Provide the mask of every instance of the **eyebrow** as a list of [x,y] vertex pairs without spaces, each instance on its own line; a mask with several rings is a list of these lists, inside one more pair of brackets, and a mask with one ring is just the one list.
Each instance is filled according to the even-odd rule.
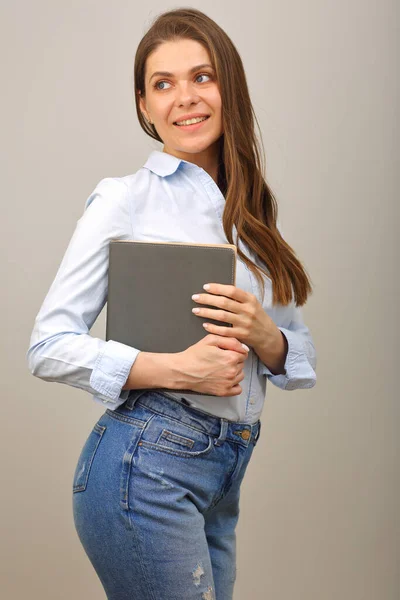
[[[151,76],[149,80],[149,83],[155,76],[159,76],[174,77],[173,73],[166,71],[155,71]],[[213,66],[207,63],[205,63],[192,67],[189,71],[190,75],[198,70],[209,67],[213,70]]]

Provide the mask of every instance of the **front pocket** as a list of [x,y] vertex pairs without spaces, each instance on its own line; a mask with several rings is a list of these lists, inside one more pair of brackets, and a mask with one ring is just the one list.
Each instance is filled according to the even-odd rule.
[[192,449],[195,443],[193,439],[179,435],[168,430],[164,428],[160,434],[158,439],[156,443],[159,444],[163,444],[167,440],[169,440],[181,447]]
[[213,448],[213,438],[207,431],[190,425],[168,416],[156,413],[148,423],[144,430],[138,445],[140,447],[157,450],[163,452],[177,455],[183,457],[196,457],[209,453]]
[[73,493],[84,491],[87,486],[91,466],[100,442],[107,427],[96,423],[89,435],[83,447],[77,463],[73,479]]

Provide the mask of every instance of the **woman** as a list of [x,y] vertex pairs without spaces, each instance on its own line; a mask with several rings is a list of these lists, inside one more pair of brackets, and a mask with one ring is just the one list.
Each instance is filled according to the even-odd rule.
[[[301,309],[311,289],[306,273],[291,247],[283,239],[277,224],[277,203],[264,179],[254,129],[253,112],[241,59],[228,36],[215,22],[199,10],[183,8],[166,12],[157,18],[139,44],[135,59],[135,98],[139,122],[146,133],[164,145],[162,151],[154,150],[143,167],[129,176],[103,178],[90,194],[54,281],[37,316],[28,353],[29,368],[35,376],[87,390],[106,409],[92,429],[80,454],[73,481],[73,510],[77,532],[110,600],[151,600],[232,599],[236,570],[236,526],[238,522],[240,486],[260,434],[260,417],[265,398],[267,378],[280,389],[312,388],[316,382],[316,355],[311,333],[303,321]],[[236,287],[213,282],[192,304],[200,309],[198,318],[226,321],[233,327],[207,326],[203,340],[177,354],[150,353],[110,340],[106,342],[88,334],[107,299],[108,245],[111,239],[124,239],[236,244],[238,249]],[[173,391],[184,388],[197,393],[186,395]],[[161,386],[172,391],[163,393],[151,390]]]

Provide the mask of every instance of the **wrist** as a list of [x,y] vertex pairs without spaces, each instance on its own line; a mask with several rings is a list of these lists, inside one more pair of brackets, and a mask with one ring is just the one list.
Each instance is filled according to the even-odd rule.
[[126,382],[122,389],[149,389],[158,388],[179,389],[178,381],[179,383],[178,356],[182,353],[155,353],[140,351],[131,369]]
[[177,389],[181,389],[185,387],[183,379],[183,352],[177,352],[175,353],[164,353],[160,355],[163,369],[163,374],[162,376],[163,382],[162,386],[172,390]]
[[258,346],[253,348],[260,359],[274,375],[281,374],[286,374],[284,366],[285,365],[288,349],[288,342],[286,337],[277,326],[274,333],[274,334],[265,339],[263,343]]

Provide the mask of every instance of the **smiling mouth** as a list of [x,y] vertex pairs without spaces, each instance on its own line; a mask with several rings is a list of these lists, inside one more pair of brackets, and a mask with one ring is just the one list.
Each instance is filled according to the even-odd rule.
[[193,125],[197,125],[201,123],[207,121],[210,116],[211,115],[207,115],[202,121],[198,121],[194,123],[187,125],[186,124],[180,125],[179,126],[177,122],[172,123],[175,125],[179,127],[189,127]]

